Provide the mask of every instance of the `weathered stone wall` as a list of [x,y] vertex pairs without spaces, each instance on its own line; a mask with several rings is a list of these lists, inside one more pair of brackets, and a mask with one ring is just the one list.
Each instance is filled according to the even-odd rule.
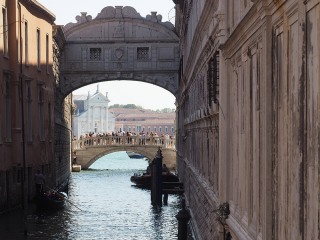
[[[214,18],[214,14],[218,7],[218,1],[185,1],[183,6],[179,5],[177,9],[187,14],[176,16],[183,24],[176,23],[182,28],[176,30],[181,34],[181,53],[182,59],[180,89],[177,111],[178,117],[177,140],[177,159],[178,171],[180,180],[184,182],[187,204],[191,212],[195,233],[199,239],[219,239],[220,233],[220,227],[217,221],[214,211],[219,205],[219,121],[223,116],[219,109],[219,102],[214,99],[220,94],[213,89],[215,89],[212,74],[214,73],[211,63],[218,59],[218,40],[212,38],[210,34],[217,35],[217,18]],[[198,22],[202,25],[199,27],[194,23]]]
[[[319,103],[320,27],[320,0],[302,1],[291,0],[283,1],[206,1],[205,5],[191,0],[179,2],[177,15],[181,44],[182,69],[178,102],[178,134],[177,145],[178,169],[186,187],[186,198],[192,214],[195,228],[199,239],[225,239],[219,234],[223,229],[235,239],[320,239],[319,220],[319,139]],[[219,69],[218,96],[212,105],[210,101],[210,59],[219,53]],[[218,215],[212,211],[224,202],[228,202],[230,206],[230,213],[225,226],[215,220]],[[205,134],[203,129],[209,129],[213,134]],[[214,124],[216,118],[219,124]]]
[[56,186],[59,186],[66,183],[64,182],[67,181],[70,175],[71,163],[71,130],[63,125],[57,124],[55,126],[55,152],[56,174]]
[[54,144],[55,168],[55,187],[61,187],[67,183],[70,175],[71,169],[71,129],[72,103],[72,99],[71,95],[66,96],[61,93],[61,88],[60,84],[61,78],[60,68],[61,64],[61,57],[64,51],[65,41],[64,34],[60,25],[53,28],[54,38],[54,43],[53,50],[54,54],[53,58],[54,62],[53,67],[53,72],[55,79],[55,111]]

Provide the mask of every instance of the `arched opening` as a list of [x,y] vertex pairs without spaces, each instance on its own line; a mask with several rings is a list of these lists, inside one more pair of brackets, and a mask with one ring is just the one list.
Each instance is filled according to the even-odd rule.
[[151,84],[132,81],[111,81],[93,84],[80,88],[72,93],[73,114],[72,117],[72,133],[75,139],[79,139],[84,137],[101,136],[137,136],[139,135],[145,138],[140,140],[139,144],[147,144],[150,138],[156,136],[174,136],[175,124],[175,97],[171,93],[164,89]]
[[[147,168],[148,164],[148,158],[145,157],[141,158],[130,158],[126,151],[119,151],[111,153],[110,153],[103,156],[98,159],[89,166],[88,170],[115,170],[119,169],[123,170],[127,170],[133,173],[137,171],[143,171]],[[128,177],[128,181],[130,180]]]

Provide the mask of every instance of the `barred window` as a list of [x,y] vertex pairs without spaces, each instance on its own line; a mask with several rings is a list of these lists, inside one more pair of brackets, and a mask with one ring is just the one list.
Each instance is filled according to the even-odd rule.
[[102,51],[102,49],[100,48],[90,48],[90,60],[93,61],[98,61],[102,59],[101,57]]
[[212,102],[217,103],[218,99],[219,89],[218,91],[219,83],[219,52],[217,51],[209,61],[208,66],[208,74],[207,78],[208,88],[208,92],[209,106],[213,105],[212,104]]
[[137,59],[140,60],[148,60],[149,58],[149,47],[138,47],[137,50]]

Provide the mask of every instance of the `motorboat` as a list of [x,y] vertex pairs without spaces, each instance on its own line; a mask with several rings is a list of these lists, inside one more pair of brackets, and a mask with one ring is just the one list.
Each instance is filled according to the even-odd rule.
[[131,158],[136,159],[141,159],[146,157],[140,154],[128,151],[126,151],[127,155]]
[[[142,174],[136,173],[130,178],[131,182],[135,183],[135,185],[139,187],[146,188],[150,189],[151,187],[152,177],[151,179],[151,174],[144,173]],[[179,182],[179,178],[174,174],[172,173],[163,173],[162,176],[162,182],[170,183],[175,182]]]

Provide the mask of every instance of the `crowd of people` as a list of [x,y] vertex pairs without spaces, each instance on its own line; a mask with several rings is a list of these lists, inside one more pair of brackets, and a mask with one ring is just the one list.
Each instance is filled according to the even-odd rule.
[[101,133],[89,132],[84,135],[80,135],[79,140],[74,136],[73,140],[78,142],[79,147],[81,148],[85,146],[99,145],[122,144],[128,144],[135,145],[133,144],[142,145],[160,145],[166,148],[175,148],[175,137],[168,134],[161,134],[160,137],[157,133],[151,132],[143,132],[143,131],[139,133],[119,131],[117,132],[107,133],[109,132]]

